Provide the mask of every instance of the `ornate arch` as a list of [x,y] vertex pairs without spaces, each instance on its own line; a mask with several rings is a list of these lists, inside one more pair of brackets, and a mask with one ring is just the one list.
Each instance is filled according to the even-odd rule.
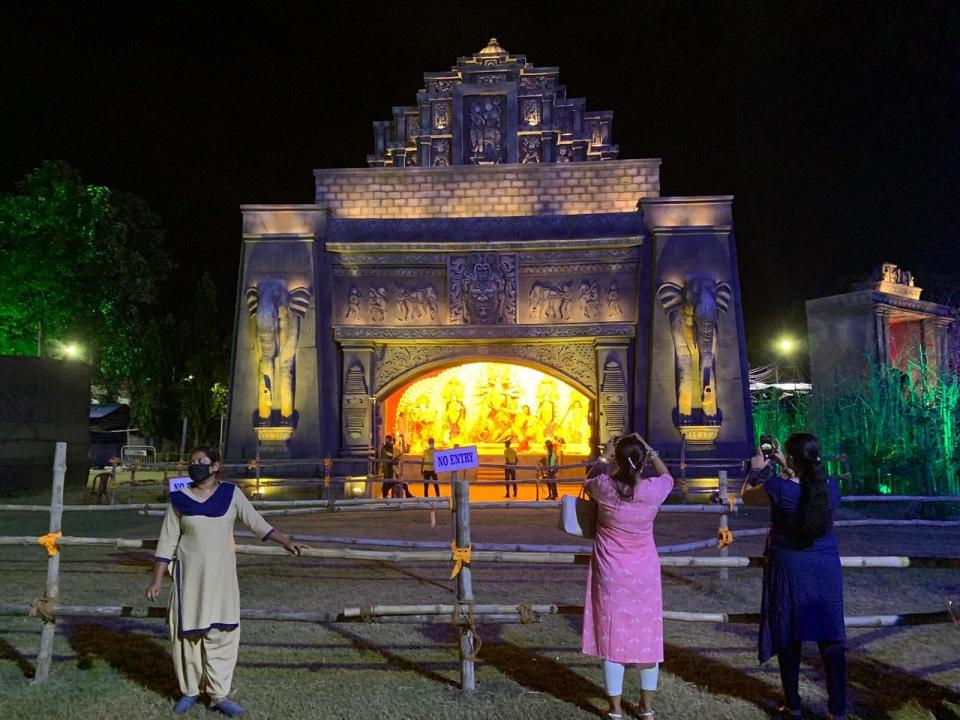
[[374,393],[378,396],[387,395],[416,377],[431,370],[472,360],[488,360],[526,365],[545,372],[571,385],[592,399],[597,399],[596,354],[592,344],[587,342],[564,344],[538,343],[497,345],[475,344],[447,345],[379,345],[375,352],[375,376]]

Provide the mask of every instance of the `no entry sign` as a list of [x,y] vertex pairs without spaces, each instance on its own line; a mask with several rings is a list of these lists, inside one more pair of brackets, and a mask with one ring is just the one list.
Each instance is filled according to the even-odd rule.
[[466,447],[436,451],[434,456],[435,470],[438,472],[451,472],[468,469],[477,468],[479,464],[478,452],[476,446],[468,446]]
[[171,493],[183,490],[185,488],[190,486],[191,482],[190,477],[172,477],[168,479],[169,487],[169,492]]

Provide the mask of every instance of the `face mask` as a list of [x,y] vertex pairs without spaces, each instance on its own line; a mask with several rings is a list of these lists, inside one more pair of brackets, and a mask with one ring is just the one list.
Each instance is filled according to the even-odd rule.
[[191,463],[188,468],[188,473],[192,482],[199,483],[209,478],[212,473],[210,464],[201,463]]

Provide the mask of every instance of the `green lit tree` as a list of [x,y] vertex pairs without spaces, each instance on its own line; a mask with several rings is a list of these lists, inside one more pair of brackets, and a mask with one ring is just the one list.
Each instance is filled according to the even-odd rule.
[[142,332],[141,309],[155,301],[158,284],[170,270],[170,262],[162,249],[163,235],[158,219],[141,199],[87,183],[66,162],[45,162],[19,182],[16,193],[0,197],[0,287],[0,354],[29,355],[46,354],[47,345],[76,341],[83,349],[84,357],[96,367],[96,382],[113,395],[138,366]]

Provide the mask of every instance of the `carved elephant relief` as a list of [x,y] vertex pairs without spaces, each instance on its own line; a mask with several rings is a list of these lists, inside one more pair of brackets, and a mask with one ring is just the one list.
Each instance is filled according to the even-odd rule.
[[733,294],[732,286],[726,281],[717,281],[712,275],[694,274],[686,277],[682,285],[672,282],[665,282],[656,290],[661,306],[668,315],[675,352],[679,420],[681,425],[698,424],[693,417],[693,397],[698,393],[703,416],[702,425],[715,425],[720,423],[717,401],[716,369],[717,329],[719,314],[728,310]]
[[279,278],[263,278],[247,290],[246,295],[250,316],[255,320],[256,344],[258,359],[258,417],[261,424],[266,424],[270,417],[275,401],[279,400],[281,420],[289,422],[294,411],[295,361],[300,332],[300,323],[306,312],[311,298],[310,290],[304,286],[288,289],[286,280]]

